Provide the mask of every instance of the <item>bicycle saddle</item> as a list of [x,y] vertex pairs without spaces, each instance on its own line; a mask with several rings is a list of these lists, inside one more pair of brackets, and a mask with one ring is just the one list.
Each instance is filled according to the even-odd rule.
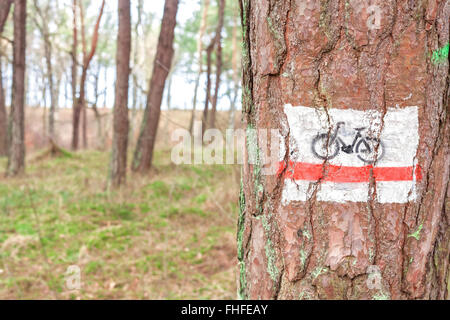
[[354,128],[355,131],[362,131],[366,129],[366,127],[363,127],[359,128]]

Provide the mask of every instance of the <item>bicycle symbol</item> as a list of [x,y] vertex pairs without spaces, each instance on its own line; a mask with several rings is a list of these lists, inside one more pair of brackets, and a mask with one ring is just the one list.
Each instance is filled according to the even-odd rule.
[[365,127],[359,128],[355,128],[356,134],[352,144],[348,145],[339,137],[339,131],[345,124],[345,122],[338,122],[336,128],[331,136],[325,133],[321,134],[319,132],[312,142],[312,151],[315,156],[323,160],[330,160],[336,157],[341,151],[350,154],[356,154],[360,160],[368,164],[373,164],[384,156],[385,148],[381,140],[374,138],[363,136],[361,132],[365,130]]

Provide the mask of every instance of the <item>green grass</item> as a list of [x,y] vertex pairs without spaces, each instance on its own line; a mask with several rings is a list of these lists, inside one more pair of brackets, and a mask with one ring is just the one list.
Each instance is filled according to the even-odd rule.
[[[234,239],[238,189],[237,168],[229,166],[175,166],[167,162],[168,151],[156,152],[155,172],[145,177],[130,174],[127,186],[119,190],[108,190],[106,181],[109,154],[95,151],[87,151],[71,155],[32,161],[27,162],[27,174],[23,177],[11,179],[0,177],[0,299],[105,299],[199,299],[203,298],[234,299],[236,290],[235,285],[234,260],[222,261],[216,257],[217,250],[228,250],[232,256],[236,247]],[[74,265],[81,267],[82,287],[80,291],[69,291],[65,284],[65,274],[68,267]],[[4,159],[0,159],[0,170],[4,171],[6,163]],[[227,210],[225,218],[222,207]]]

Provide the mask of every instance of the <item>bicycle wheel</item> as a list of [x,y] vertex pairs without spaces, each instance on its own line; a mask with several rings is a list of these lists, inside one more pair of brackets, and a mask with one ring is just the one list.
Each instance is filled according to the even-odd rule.
[[355,151],[359,159],[364,162],[368,164],[373,164],[378,161],[381,160],[384,155],[385,151],[384,144],[379,140],[375,138],[363,138],[357,143]]
[[[323,160],[330,160],[334,158],[338,155],[340,150],[339,147],[339,142],[335,139],[331,141],[328,134],[320,134],[313,139],[312,146],[312,151],[315,156]],[[326,146],[328,142],[328,147]]]

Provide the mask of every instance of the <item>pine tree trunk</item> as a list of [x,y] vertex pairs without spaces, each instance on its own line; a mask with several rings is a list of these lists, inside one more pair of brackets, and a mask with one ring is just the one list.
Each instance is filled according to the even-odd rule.
[[154,63],[153,72],[147,99],[147,104],[143,121],[141,127],[141,131],[135,151],[132,168],[134,171],[143,173],[148,172],[151,167],[156,137],[160,115],[162,99],[166,80],[170,70],[174,51],[173,47],[174,33],[176,22],[176,17],[178,9],[178,0],[166,0],[156,55]]
[[[257,160],[244,165],[238,229],[239,295],[245,299],[449,299],[450,274],[449,267],[450,236],[449,183],[450,170],[449,141],[450,137],[448,44],[449,38],[450,5],[449,1],[371,1],[371,7],[360,1],[342,1],[240,0],[244,39],[243,66],[243,109],[248,129],[279,129],[282,149],[278,174],[262,175],[261,151],[264,146],[251,134],[247,135],[247,156]],[[300,135],[313,124],[318,114],[323,116],[325,135],[315,137],[337,142],[333,132],[337,115],[365,116],[365,127],[377,125],[367,114],[380,115],[373,149],[376,158],[382,149],[386,159],[377,159],[371,165],[363,165],[354,154],[345,154],[339,143],[336,151],[355,163],[355,171],[367,170],[362,184],[367,189],[367,193],[355,194],[352,189],[358,182],[328,154],[317,165],[298,162],[314,149],[314,132],[309,138]],[[401,168],[381,168],[382,162],[402,150],[405,144],[415,146],[415,153],[408,159],[412,166],[405,176],[411,185],[405,201],[401,200],[402,187],[393,188],[390,194],[381,195],[386,185],[403,185],[400,176],[391,176],[388,172],[399,172]],[[394,122],[402,127],[407,118],[390,116],[404,113],[416,110],[411,127],[388,137],[385,132],[395,130]],[[302,138],[312,142],[311,147],[300,150],[297,144]],[[308,117],[294,117],[300,110],[313,110]],[[414,137],[418,136],[416,145],[405,137]],[[309,169],[318,165],[319,170],[313,175]],[[387,172],[384,178],[379,172]]]
[[[3,72],[2,57],[0,57],[0,157],[8,155],[8,118],[5,101],[5,91],[3,85]],[[13,0],[9,0],[0,2],[0,35],[2,35],[5,23],[8,17]]]
[[25,168],[25,144],[24,125],[25,117],[24,113],[25,91],[25,75],[26,59],[25,55],[26,45],[26,0],[14,0],[14,34],[13,57],[13,75],[12,102],[9,129],[9,151],[7,175],[13,176],[24,173]]
[[197,43],[197,52],[198,64],[199,70],[196,79],[194,93],[193,103],[193,107],[190,120],[189,131],[192,135],[193,133],[196,111],[198,96],[198,91],[200,83],[200,79],[203,72],[203,37],[205,33],[207,26],[207,18],[210,1],[208,0],[204,0],[203,6],[202,17],[198,36]]
[[112,152],[111,173],[111,181],[113,186],[119,186],[125,183],[126,179],[127,159],[128,135],[129,128],[128,111],[128,94],[130,66],[131,38],[131,25],[130,0],[119,0],[119,4],[118,8],[119,14],[119,27],[117,45],[117,75],[114,112],[114,132]]

